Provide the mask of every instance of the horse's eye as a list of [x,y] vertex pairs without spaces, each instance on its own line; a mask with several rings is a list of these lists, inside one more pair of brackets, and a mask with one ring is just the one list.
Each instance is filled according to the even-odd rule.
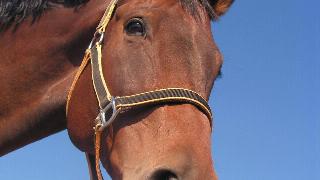
[[134,19],[130,19],[125,26],[125,30],[128,35],[135,36],[144,36],[146,32],[145,33],[145,28],[143,20],[140,18],[132,18]]

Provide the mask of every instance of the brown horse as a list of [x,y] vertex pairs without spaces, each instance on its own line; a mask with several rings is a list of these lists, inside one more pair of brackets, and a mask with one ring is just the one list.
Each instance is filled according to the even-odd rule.
[[[193,90],[208,99],[214,80],[217,76],[222,63],[220,54],[211,37],[209,14],[221,14],[220,6],[228,7],[230,4],[212,4],[215,11],[211,12],[209,4],[194,1],[194,4],[190,4],[186,1],[154,1],[146,2],[137,0],[135,1],[120,1],[112,19],[105,33],[104,45],[102,51],[103,56],[102,67],[106,83],[111,94],[118,96],[125,96],[160,89],[175,87]],[[103,134],[102,149],[102,163],[114,179],[216,179],[213,169],[210,151],[210,140],[211,128],[207,116],[191,104],[174,104],[147,106],[123,112]],[[69,106],[68,117],[68,126],[69,134],[74,144],[80,149],[92,155],[95,154],[94,136],[95,118],[99,112],[98,102],[96,97],[97,87],[92,85],[93,74],[91,68],[87,66],[82,73],[75,86]]]
[[0,1],[0,57],[1,61],[0,66],[0,148],[0,156],[4,154],[66,128],[65,106],[67,93],[73,79],[74,73],[81,62],[83,52],[90,40],[98,20],[103,12],[107,1],[103,1],[93,0],[86,3],[79,0],[53,1],[38,0],[28,1],[8,1]]
[[[1,14],[1,24],[2,29],[0,43],[1,71],[0,130],[0,154],[5,154],[15,149],[65,128],[66,124],[65,109],[66,95],[84,50],[89,43],[95,28],[109,1],[100,1],[92,0],[85,3],[81,1],[40,1],[34,7],[30,5],[24,13],[10,15],[11,19],[3,20],[5,9]],[[153,1],[131,0],[118,1],[117,7],[106,31],[103,50],[103,67],[107,85],[113,95],[122,96],[163,88],[178,87],[194,90],[207,100],[214,82],[222,63],[221,56],[213,40],[210,29],[210,19],[217,18],[225,12],[231,4],[233,0],[200,0],[157,0]],[[113,179],[216,179],[212,164],[210,149],[211,122],[199,109],[189,104],[171,104],[145,107],[123,113],[117,119],[103,134],[102,151],[102,163]],[[92,84],[90,67],[86,67],[75,86],[69,106],[68,127],[70,138],[79,149],[91,155],[95,153],[93,141],[94,135],[93,127],[98,108],[94,90]],[[13,8],[15,13],[19,10]],[[22,6],[23,2],[17,2]]]

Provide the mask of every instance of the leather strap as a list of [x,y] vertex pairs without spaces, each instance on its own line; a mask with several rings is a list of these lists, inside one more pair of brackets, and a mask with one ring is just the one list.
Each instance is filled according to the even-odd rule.
[[196,106],[200,110],[204,112],[210,121],[211,124],[211,121],[212,117],[211,110],[206,100],[197,93],[191,90],[180,88],[166,88],[168,89],[163,89],[152,91],[146,92],[139,94],[128,96],[115,97],[115,105],[117,109],[121,109],[126,108],[143,106],[150,105],[148,106],[153,105],[165,103],[188,103]]
[[102,48],[100,44],[96,44],[95,47],[94,47],[90,49],[91,55],[92,76],[93,83],[97,99],[98,99],[100,109],[103,109],[111,100],[111,96],[107,87],[106,82],[104,78],[102,67],[102,55],[101,50]]
[[90,180],[97,180],[98,178],[98,176],[96,168],[96,164],[95,159],[96,161],[95,155],[92,155],[88,153],[85,153],[87,162],[88,164],[89,173],[90,177]]

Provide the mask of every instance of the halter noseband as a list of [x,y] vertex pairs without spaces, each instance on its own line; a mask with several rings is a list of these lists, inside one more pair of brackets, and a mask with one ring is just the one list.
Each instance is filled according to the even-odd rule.
[[[97,174],[99,180],[103,179],[99,165],[100,157],[100,145],[101,135],[104,129],[108,127],[116,118],[119,113],[125,110],[135,107],[167,103],[183,103],[192,104],[204,112],[210,121],[210,125],[212,125],[212,115],[211,110],[206,100],[197,93],[189,89],[177,88],[173,88],[161,89],[128,96],[112,96],[108,90],[102,69],[102,45],[106,28],[111,18],[112,14],[115,9],[118,0],[111,0],[105,11],[104,15],[102,17],[91,42],[85,53],[83,60],[76,74],[70,89],[67,100],[66,111],[68,113],[69,102],[71,98],[73,90],[81,74],[90,60],[92,72],[92,80],[94,88],[99,105],[100,112],[95,120],[95,157]],[[107,120],[106,116],[111,110],[111,115]]]

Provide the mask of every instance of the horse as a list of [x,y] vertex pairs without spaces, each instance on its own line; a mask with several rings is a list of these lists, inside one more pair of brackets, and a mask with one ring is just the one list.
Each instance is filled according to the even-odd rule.
[[65,108],[66,96],[69,87],[70,87],[74,72],[78,65],[82,52],[89,41],[88,38],[91,34],[96,22],[94,19],[99,17],[103,7],[99,8],[104,2],[94,1],[81,6],[85,2],[75,1],[54,3],[50,1],[35,1],[1,1],[0,8],[0,25],[1,29],[0,40],[0,54],[1,58],[0,69],[1,88],[0,95],[0,155],[4,155],[23,146],[62,130],[66,128]]
[[[110,0],[103,1],[91,0],[35,0],[31,1],[1,1],[1,29],[0,52],[1,58],[0,71],[1,82],[0,119],[0,156],[66,128],[74,145],[87,154],[91,170],[91,178],[96,179],[99,173],[95,175],[95,171],[100,171],[97,159],[101,159],[102,164],[113,179],[216,179],[210,151],[211,115],[201,105],[205,105],[222,65],[222,57],[212,37],[210,22],[224,14],[232,4],[233,0],[157,0],[153,1],[131,0],[120,0],[113,5],[115,9],[103,15]],[[95,29],[102,15],[111,18],[102,34],[95,35],[93,40],[101,45],[99,54],[101,63],[98,69],[103,78],[102,84],[108,87],[107,97],[124,97],[145,92],[169,93],[160,90],[172,89],[171,94],[179,93],[181,89],[197,100],[184,102],[170,101],[129,109],[122,112],[102,131],[98,131],[94,120],[99,112],[100,103],[96,86],[92,82],[94,69],[81,61],[81,57],[86,50],[93,34],[97,34]],[[107,98],[114,110],[115,99]],[[90,56],[92,65],[92,53],[85,53],[84,61]],[[64,109],[68,101],[68,110]],[[79,66],[81,71],[77,71]]]

